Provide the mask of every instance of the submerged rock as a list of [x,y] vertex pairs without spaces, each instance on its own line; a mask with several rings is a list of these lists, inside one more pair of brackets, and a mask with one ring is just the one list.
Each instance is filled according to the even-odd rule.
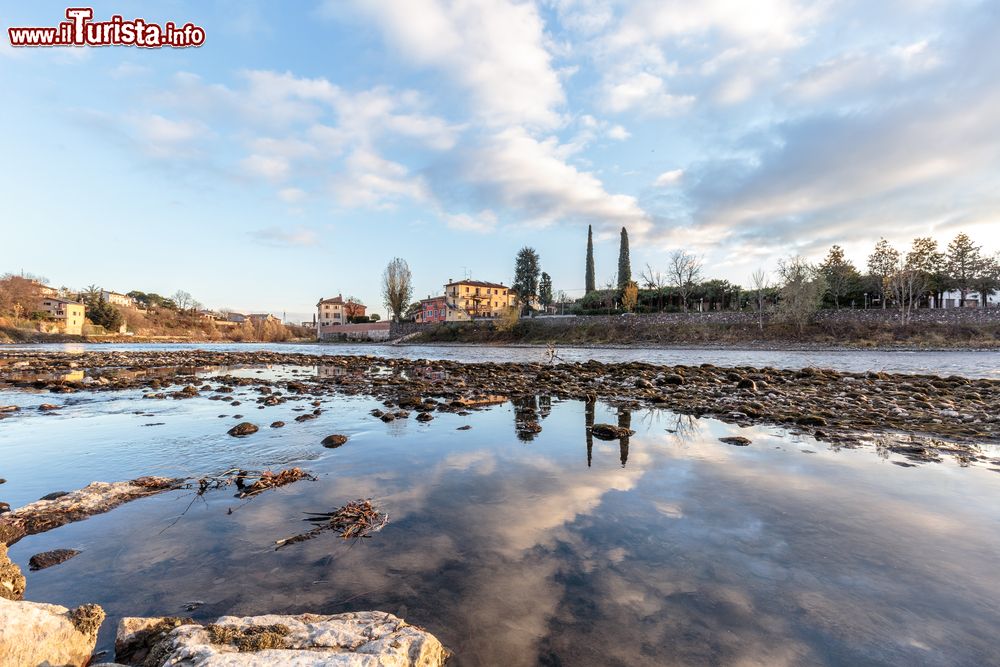
[[611,440],[629,437],[635,433],[633,430],[620,426],[602,423],[598,423],[591,427],[591,432],[594,437],[606,440]]
[[64,562],[78,555],[80,551],[72,549],[58,549],[33,555],[29,561],[29,568],[34,571],[45,569]]
[[235,437],[243,437],[255,433],[259,430],[257,426],[249,422],[242,422],[228,430],[228,435]]
[[72,610],[56,605],[23,601],[15,602],[0,598],[0,655],[5,665],[52,665],[82,667],[88,664],[95,646],[98,630],[105,617],[103,609],[97,605],[83,605]]
[[202,667],[256,665],[278,665],[315,666],[326,665],[363,666],[436,667],[444,664],[450,654],[433,635],[390,614],[376,611],[326,615],[267,615],[252,617],[225,616],[206,626],[186,619],[168,618],[124,618],[119,625],[115,645],[117,662],[129,665],[156,664],[196,664]]
[[327,448],[336,448],[341,446],[348,441],[348,436],[340,434],[333,434],[324,438],[321,444]]
[[750,439],[743,436],[731,436],[729,437],[723,437],[718,439],[724,443],[736,446],[749,446],[752,442]]

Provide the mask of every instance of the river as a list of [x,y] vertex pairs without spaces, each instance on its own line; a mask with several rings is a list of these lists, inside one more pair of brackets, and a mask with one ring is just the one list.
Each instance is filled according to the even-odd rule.
[[[560,360],[571,362],[594,360],[609,363],[637,361],[666,365],[696,365],[707,363],[723,366],[742,366],[788,368],[819,367],[848,372],[876,371],[992,378],[1000,378],[1000,351],[951,350],[947,351],[823,350],[764,350],[716,348],[644,348],[560,347],[556,351]],[[373,355],[391,357],[442,359],[463,362],[547,362],[548,354],[546,347],[520,346],[347,344],[223,343],[195,343],[165,344],[48,344],[0,346],[0,351],[60,351],[65,352],[104,351],[174,351],[199,349],[221,351],[279,350],[283,352],[325,355]]]

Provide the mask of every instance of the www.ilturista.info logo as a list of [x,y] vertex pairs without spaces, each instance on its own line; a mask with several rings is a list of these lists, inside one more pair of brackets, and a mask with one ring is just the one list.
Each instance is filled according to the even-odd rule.
[[11,45],[15,47],[96,46],[134,46],[146,48],[170,48],[199,47],[205,42],[206,34],[204,29],[189,22],[180,27],[170,21],[162,25],[149,22],[141,18],[126,20],[120,15],[113,15],[110,20],[93,22],[93,8],[68,8],[65,13],[67,20],[54,27],[9,27],[8,32]]

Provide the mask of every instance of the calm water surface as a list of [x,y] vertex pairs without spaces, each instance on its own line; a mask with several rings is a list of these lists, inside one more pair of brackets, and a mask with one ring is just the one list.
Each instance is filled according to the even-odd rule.
[[[1000,351],[846,351],[747,350],[724,348],[614,348],[558,347],[559,358],[569,362],[595,360],[607,363],[637,361],[666,365],[710,363],[721,366],[745,366],[785,368],[821,367],[850,372],[876,371],[1000,378]],[[218,344],[188,343],[184,344],[70,344],[4,345],[0,350],[70,351],[179,351],[199,349],[218,351],[239,351],[273,350],[292,353],[347,355],[376,355],[386,357],[441,359],[465,362],[548,362],[546,347],[531,346],[396,345],[382,344],[322,344],[226,343]]]
[[[834,451],[825,444],[766,427],[744,429],[707,419],[688,419],[663,411],[623,411],[608,405],[537,398],[542,433],[518,437],[510,403],[464,417],[440,413],[428,425],[409,420],[385,424],[367,414],[381,403],[364,397],[325,397],[320,419],[296,424],[303,401],[258,410],[249,389],[236,389],[240,407],[206,399],[143,401],[136,392],[53,394],[1,392],[0,403],[32,407],[55,398],[67,407],[52,415],[29,410],[0,424],[0,498],[17,507],[50,492],[147,474],[200,475],[229,469],[301,466],[318,476],[241,502],[224,489],[199,497],[182,490],[132,502],[104,515],[21,540],[10,553],[26,572],[28,599],[70,605],[96,601],[109,612],[98,647],[112,650],[114,626],[123,615],[188,615],[207,620],[221,615],[386,609],[432,631],[457,654],[458,665],[983,665],[1000,663],[1000,474],[985,467],[962,468],[950,460],[906,469],[868,448]],[[390,515],[389,525],[370,539],[346,542],[330,534],[274,551],[274,540],[304,531],[303,512],[323,512],[369,496]],[[80,548],[80,556],[42,572],[27,572],[30,555],[54,548]],[[635,436],[611,443],[588,438],[584,426],[590,421],[630,424]],[[237,440],[224,434],[239,415],[264,427],[254,436]],[[331,432],[351,435],[348,444],[331,451],[318,443]],[[733,433],[752,438],[750,447],[732,447],[717,440]],[[265,428],[276,418],[289,422],[283,430]],[[183,609],[192,600],[205,603],[191,613]]]

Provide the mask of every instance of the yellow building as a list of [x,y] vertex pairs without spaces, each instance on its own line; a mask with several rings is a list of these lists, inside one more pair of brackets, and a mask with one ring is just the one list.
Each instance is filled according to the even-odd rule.
[[445,284],[445,298],[447,305],[447,321],[460,321],[475,318],[495,318],[501,315],[505,309],[516,304],[516,294],[508,287],[500,283],[496,283],[473,280],[461,280]]
[[50,296],[41,301],[40,310],[45,312],[52,318],[63,322],[66,334],[81,335],[85,317],[85,306],[78,302]]

